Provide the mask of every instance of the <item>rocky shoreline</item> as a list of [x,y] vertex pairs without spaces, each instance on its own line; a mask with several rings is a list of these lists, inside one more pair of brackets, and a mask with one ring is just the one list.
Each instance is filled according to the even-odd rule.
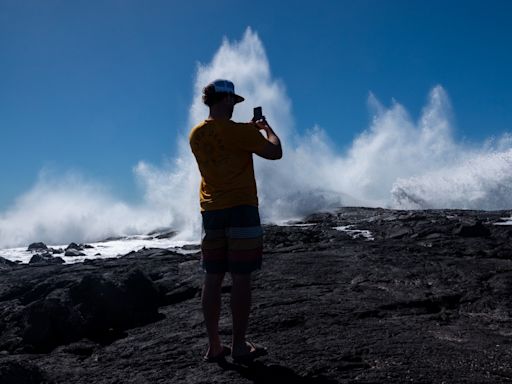
[[[20,265],[0,258],[0,384],[63,383],[360,383],[505,383],[512,381],[512,226],[495,225],[511,211],[491,212],[455,210],[403,211],[363,208],[343,208],[335,212],[311,215],[295,226],[265,226],[264,268],[254,278],[253,310],[249,328],[249,338],[267,346],[270,354],[250,366],[204,364],[202,358],[207,344],[199,301],[202,274],[198,265],[199,252],[186,255],[163,249],[144,249],[116,259],[89,260],[74,264],[55,263],[50,260]],[[227,277],[223,291],[222,335],[227,343],[230,337],[229,295],[231,281]]]

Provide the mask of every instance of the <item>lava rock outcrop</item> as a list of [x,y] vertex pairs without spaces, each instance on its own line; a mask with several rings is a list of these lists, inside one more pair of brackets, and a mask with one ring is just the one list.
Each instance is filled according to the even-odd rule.
[[[249,366],[206,364],[201,359],[208,345],[200,306],[201,273],[198,252],[182,255],[163,249],[143,249],[116,259],[92,260],[74,264],[16,264],[0,259],[0,383],[33,383],[252,383],[395,383],[399,382],[504,383],[512,381],[512,226],[499,225],[503,218],[512,216],[510,211],[494,212],[450,210],[404,211],[363,208],[343,208],[336,211],[316,213],[291,226],[265,225],[264,269],[254,275],[253,301],[248,338],[265,345],[270,354]],[[220,325],[222,339],[229,344],[231,331],[229,305],[230,279],[227,275],[222,291],[223,308]]]

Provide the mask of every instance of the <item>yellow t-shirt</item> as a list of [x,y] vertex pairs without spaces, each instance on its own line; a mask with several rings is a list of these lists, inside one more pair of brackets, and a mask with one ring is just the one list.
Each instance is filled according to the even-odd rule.
[[200,203],[202,211],[215,210],[241,205],[249,205],[258,206],[257,190],[254,173],[252,153],[262,150],[267,141],[259,131],[256,125],[251,123],[236,123],[230,120],[206,120],[192,129],[189,138],[191,148],[197,161],[202,178],[200,188]]

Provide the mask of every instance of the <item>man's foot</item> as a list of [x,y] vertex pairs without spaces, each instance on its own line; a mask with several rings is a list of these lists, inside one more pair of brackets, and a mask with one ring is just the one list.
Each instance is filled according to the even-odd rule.
[[244,350],[233,351],[232,356],[233,362],[239,364],[249,364],[255,359],[259,357],[267,355],[267,349],[264,347],[251,342],[246,342]]
[[210,363],[216,363],[220,362],[225,361],[225,357],[229,356],[231,354],[231,350],[229,347],[223,346],[222,347],[221,351],[215,354],[210,354],[210,350],[209,349],[207,353],[203,358],[204,361]]

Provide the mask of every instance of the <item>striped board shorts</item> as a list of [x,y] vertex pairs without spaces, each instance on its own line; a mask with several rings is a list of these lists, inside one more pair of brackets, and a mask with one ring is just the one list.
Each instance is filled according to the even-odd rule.
[[258,207],[246,205],[241,205],[229,208],[202,212],[203,227],[201,244],[202,258],[202,267],[206,273],[222,273],[227,272],[243,274],[250,273],[261,268],[262,260],[262,250],[263,240]]

